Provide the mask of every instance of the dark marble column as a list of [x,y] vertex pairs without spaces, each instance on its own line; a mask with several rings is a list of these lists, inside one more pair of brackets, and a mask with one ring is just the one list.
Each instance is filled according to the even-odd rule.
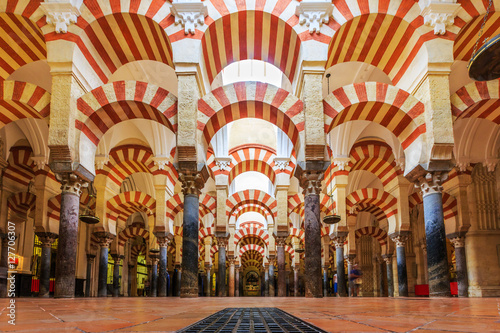
[[270,297],[274,297],[276,296],[275,283],[275,264],[276,260],[274,257],[270,257],[269,260],[269,275],[268,279],[269,283],[269,295]]
[[235,295],[235,260],[237,260],[233,257],[229,257],[228,259],[229,265],[229,272],[228,291],[228,296],[230,297],[234,297]]
[[177,264],[175,267],[175,277],[176,281],[175,290],[175,295],[176,297],[180,297],[181,291],[181,285],[182,273],[180,264]]
[[157,256],[153,256],[149,255],[152,260],[151,280],[150,283],[150,297],[157,297],[158,291],[158,265],[159,259]]
[[81,193],[81,188],[85,181],[76,175],[71,173],[56,173],[56,177],[62,184],[59,233],[58,249],[56,260],[55,285],[55,292],[54,294],[56,298],[70,298],[74,297],[75,291],[75,285],[76,261],[78,242],[79,201]]
[[124,257],[116,254],[112,254],[112,257],[114,261],[113,268],[113,297],[119,297],[120,289],[120,281],[119,270],[120,260]]
[[377,257],[377,261],[379,265],[378,280],[379,278],[379,297],[383,297],[384,295],[385,288],[384,283],[384,274],[385,272],[384,261],[381,257]]
[[270,266],[268,262],[267,264],[265,264],[263,277],[264,289],[264,295],[265,297],[269,297],[270,295],[270,291],[269,293],[270,288],[269,267]]
[[53,233],[47,232],[36,233],[42,245],[42,249],[40,267],[40,278],[39,297],[49,297],[50,281],[51,255],[51,249],[53,242],[57,239],[58,235]]
[[388,287],[388,297],[394,297],[394,286],[393,273],[392,260],[392,256],[390,255],[383,255],[383,258],[385,262],[386,266],[387,281]]
[[446,237],[443,210],[442,197],[442,192],[443,188],[440,183],[446,179],[447,175],[443,173],[436,172],[434,173],[428,173],[425,178],[423,177],[419,179],[419,184],[422,190],[427,250],[428,280],[429,280],[429,297],[436,297],[451,296],[446,243]]
[[[134,268],[135,266],[129,263],[128,266],[128,284],[127,288],[128,292],[128,296],[131,297],[132,295],[132,282],[134,278]],[[136,261],[138,259],[136,258],[132,260]]]
[[293,267],[294,275],[294,297],[298,297],[299,295],[299,274],[300,268],[297,263],[297,265]]
[[205,264],[206,274],[205,292],[205,296],[208,297],[212,296],[211,295],[211,271],[212,265],[209,264]]
[[[158,297],[167,297],[167,248],[170,241],[171,241],[172,235],[164,232],[156,232],[155,235],[157,239],[157,243],[159,244],[159,248],[160,252],[158,254],[158,259],[159,259],[157,268],[158,272],[157,271],[158,276],[157,281],[157,293]],[[177,285],[179,285],[179,281],[177,281]]]
[[220,236],[220,237],[216,236],[218,244],[219,251],[218,252],[218,279],[217,283],[218,287],[218,292],[217,297],[226,297],[226,251],[228,243],[228,235]]
[[91,297],[91,291],[92,271],[92,266],[95,260],[96,255],[94,254],[87,254],[87,268],[86,273],[85,292],[85,296],[87,297]]
[[358,295],[354,295],[354,289],[353,291],[354,286],[354,282],[351,281],[349,277],[349,275],[352,269],[356,255],[352,254],[348,255],[347,255],[344,257],[347,262],[348,266],[347,271],[348,281],[348,293],[349,297],[356,296]]
[[391,239],[396,243],[397,267],[398,275],[398,281],[399,297],[408,297],[408,291],[407,272],[406,259],[405,248],[404,246],[407,240],[408,236],[408,232],[402,232],[404,231],[391,235]]
[[326,297],[328,296],[328,266],[323,266],[323,296]]
[[235,268],[235,297],[239,297],[240,295],[241,284],[240,279],[240,270],[241,266],[240,265],[236,265]]
[[277,256],[278,278],[277,284],[278,290],[278,297],[286,297],[286,279],[285,256],[285,251],[284,247],[286,238],[284,237],[276,237]]
[[199,290],[198,279],[198,264],[199,258],[198,243],[199,221],[199,196],[201,188],[203,188],[204,182],[200,173],[183,171],[179,175],[179,179],[182,184],[182,189],[184,196],[183,233],[183,249],[182,270],[183,274],[181,282],[181,297],[185,298],[190,297],[198,297]]
[[346,286],[345,272],[344,263],[344,244],[346,240],[348,233],[344,232],[338,232],[336,236],[332,239],[335,245],[336,249],[335,253],[336,253],[337,280],[337,290],[340,297],[348,297]]
[[465,236],[462,236],[454,234],[456,235],[451,235],[450,240],[453,245],[455,249],[456,267],[457,280],[458,292],[458,297],[468,297],[468,278],[466,261],[465,250]]
[[304,272],[305,282],[305,296],[319,298],[323,297],[321,279],[322,281],[321,266],[321,236],[320,207],[319,194],[321,190],[321,182],[324,175],[324,171],[312,170],[305,170],[300,177],[300,184],[303,189],[304,199],[305,249],[305,268]]
[[1,255],[0,260],[0,298],[6,298],[8,294],[7,290],[8,264],[8,241],[9,241],[7,237],[9,235],[6,233],[4,234],[0,234],[0,240],[2,243]]
[[97,232],[95,234],[99,241],[99,245],[101,246],[99,260],[98,286],[98,297],[107,297],[107,280],[108,260],[108,256],[109,246],[112,241],[114,237],[110,233],[106,232]]

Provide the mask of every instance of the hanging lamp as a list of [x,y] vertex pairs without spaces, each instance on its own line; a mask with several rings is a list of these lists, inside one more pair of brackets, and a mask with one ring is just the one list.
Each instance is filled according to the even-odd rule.
[[93,187],[93,182],[90,182],[88,188],[87,187],[89,198],[86,208],[85,209],[84,214],[80,215],[79,218],[83,223],[90,224],[96,224],[100,222],[100,218],[96,216],[95,215],[93,211],[90,207],[91,198],[95,198],[96,197],[95,192],[94,185]]
[[304,247],[299,245],[299,246],[296,250],[295,248],[295,252],[300,254],[305,252],[305,248]]
[[[323,217],[323,223],[330,225],[333,224],[339,223],[341,219],[340,215],[332,214],[331,215],[327,215]],[[333,198],[333,192],[330,196],[330,192],[332,192],[332,188],[329,191],[327,187],[327,194],[329,198],[328,201],[328,208],[329,206],[331,212],[334,212],[333,205],[333,201],[332,196]],[[332,171],[331,173],[332,168],[332,164],[330,164],[329,171],[330,179],[330,183],[331,183],[332,175]]]
[[477,51],[477,47],[481,39],[487,19],[489,15],[492,4],[492,0],[489,0],[489,4],[480,29],[470,60],[468,64],[469,77],[478,81],[485,81],[494,80],[500,78],[500,33],[489,40],[485,38],[483,39],[484,45]]

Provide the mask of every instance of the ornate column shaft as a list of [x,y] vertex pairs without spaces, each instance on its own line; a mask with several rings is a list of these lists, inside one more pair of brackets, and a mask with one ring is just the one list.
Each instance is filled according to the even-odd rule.
[[228,239],[227,235],[220,237],[216,236],[218,244],[219,251],[218,260],[218,279],[217,283],[218,287],[218,292],[217,297],[226,297],[226,251],[228,244]]
[[426,239],[427,245],[427,258],[429,286],[429,297],[436,297],[451,296],[446,245],[446,234],[444,221],[442,197],[442,188],[441,183],[446,180],[447,174],[437,172],[433,173],[429,173],[424,177],[419,178],[419,185],[422,189]]
[[276,293],[275,288],[275,266],[276,258],[272,257],[270,257],[269,260],[268,278],[269,284],[269,289],[268,287],[270,297],[275,297]]
[[95,234],[99,241],[99,245],[101,246],[99,261],[99,265],[98,288],[98,297],[107,297],[107,281],[108,259],[108,255],[109,247],[114,237],[110,233],[106,232],[97,232]]
[[79,201],[81,193],[81,188],[85,181],[78,176],[72,173],[56,173],[56,178],[61,182],[62,186],[59,233],[58,251],[56,261],[55,284],[55,298],[70,298],[74,297],[75,289],[76,258],[77,252],[78,240]]
[[85,292],[85,296],[90,298],[91,294],[91,290],[92,270],[92,266],[95,260],[96,255],[94,254],[87,254],[87,268],[86,273]]
[[321,190],[321,182],[324,175],[324,171],[304,171],[300,178],[301,187],[304,189],[305,231],[305,293],[306,297],[323,297],[321,279],[322,281],[321,270],[321,240],[320,205],[319,194]]
[[199,257],[198,246],[199,218],[199,197],[200,191],[203,187],[205,182],[201,173],[188,171],[184,171],[179,174],[179,179],[182,184],[182,189],[184,197],[183,232],[183,253],[182,268],[183,276],[181,282],[181,297],[198,297],[198,255]]
[[285,251],[284,247],[286,238],[284,237],[276,237],[277,256],[278,276],[278,297],[286,297],[286,280],[285,259]]
[[386,267],[387,278],[388,288],[388,297],[394,297],[394,284],[393,277],[392,260],[392,256],[390,255],[383,255],[383,260],[385,261]]
[[469,285],[468,280],[468,276],[466,260],[465,251],[465,236],[456,235],[452,235],[450,238],[451,243],[452,243],[455,249],[456,267],[458,294],[459,297],[468,297],[468,287]]
[[346,288],[345,272],[344,261],[344,244],[346,240],[348,233],[337,233],[337,235],[332,239],[335,245],[336,249],[336,256],[337,278],[337,290],[340,297],[346,297],[348,296]]
[[398,282],[399,296],[408,297],[407,267],[406,262],[405,244],[408,238],[408,232],[401,232],[391,235],[392,241],[396,243],[397,264],[398,278]]
[[113,297],[119,297],[120,289],[120,281],[119,270],[120,260],[124,257],[119,255],[113,254],[112,257],[114,261],[113,268]]
[[57,239],[58,235],[53,233],[47,232],[42,233],[37,233],[37,235],[42,244],[42,249],[40,267],[40,278],[39,297],[49,297],[50,281],[51,255],[51,247],[55,240]]
[[[157,268],[158,272],[157,271],[158,276],[157,281],[157,291],[158,297],[167,297],[167,248],[169,243],[171,239],[168,234],[162,233],[156,233],[157,241],[159,245],[160,252],[159,253],[159,259]],[[177,284],[179,284],[179,280],[177,280]]]
[[235,295],[235,260],[237,260],[233,257],[229,257],[231,258],[228,258],[229,264],[229,271],[228,296],[230,297],[234,297]]

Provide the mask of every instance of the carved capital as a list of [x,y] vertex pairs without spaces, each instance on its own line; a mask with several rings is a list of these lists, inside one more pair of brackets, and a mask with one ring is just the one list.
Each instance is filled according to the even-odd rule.
[[321,191],[321,182],[324,176],[324,172],[319,170],[304,170],[300,176],[300,185],[303,189],[304,196],[312,194],[320,195],[319,194]]
[[350,255],[345,255],[344,258],[347,262],[349,266],[350,265],[354,264],[354,259],[355,261],[356,255],[354,254],[348,254]]
[[67,33],[68,29],[68,26],[77,22],[77,18],[81,15],[79,10],[84,0],[47,0],[41,3],[40,6],[46,16],[46,21],[47,23],[55,26],[55,33]]
[[386,265],[388,265],[392,264],[392,256],[390,255],[382,255],[382,259],[385,261]]
[[96,155],[95,158],[95,166],[96,170],[100,170],[104,169],[104,167],[109,161],[109,155],[105,154],[107,155]]
[[319,34],[322,25],[328,23],[333,11],[333,6],[330,1],[302,1],[296,8],[296,15],[299,16],[299,24],[306,25],[309,29],[310,34],[316,33]]
[[228,257],[227,260],[230,266],[234,266],[236,262],[236,258],[234,257]]
[[205,270],[207,271],[211,270],[212,266],[213,265],[209,263],[205,263]]
[[164,170],[168,165],[170,161],[170,158],[165,156],[156,156],[152,158],[155,166],[157,166],[159,170]]
[[417,182],[417,187],[421,188],[423,197],[430,194],[437,193],[442,193],[443,189],[442,184],[448,177],[448,173],[444,172],[429,172],[424,177],[420,177]]
[[194,35],[197,26],[203,26],[205,18],[208,14],[208,10],[205,4],[200,1],[192,1],[181,0],[173,3],[172,2],[171,13],[175,18],[175,25],[181,24],[183,28],[184,27],[186,35],[190,33]]
[[276,246],[283,247],[285,246],[287,237],[281,236],[275,236],[275,242]]
[[409,236],[409,232],[401,232],[397,233],[390,235],[391,240],[396,244],[396,247],[404,247],[407,241]]
[[455,248],[460,247],[465,247],[465,236],[458,236],[456,237],[450,238],[450,241]]
[[455,0],[420,0],[419,5],[421,9],[421,15],[424,19],[424,24],[428,26],[433,27],[435,35],[442,35],[446,33],[446,28],[453,25],[455,17],[456,17],[461,5]]
[[187,171],[179,172],[179,179],[182,184],[182,191],[184,195],[199,195],[201,192],[201,190],[204,186],[205,180],[200,172]]
[[346,156],[342,157],[335,157],[333,160],[334,164],[337,166],[338,170],[345,170],[345,168],[348,164],[350,161],[350,157],[345,157]]
[[94,263],[96,256],[95,254],[86,253],[88,254],[86,256],[89,263],[92,264]]
[[275,165],[279,170],[284,171],[289,164],[290,160],[290,158],[286,157],[275,157],[274,159]]
[[229,170],[229,167],[232,161],[232,158],[230,157],[215,157],[215,163],[218,168],[222,171],[227,170]]
[[223,248],[227,249],[229,237],[223,236],[216,236],[217,243],[219,248],[223,247]]
[[58,237],[58,235],[54,233],[48,232],[40,232],[35,234],[39,237],[38,238],[42,244],[42,247],[51,247],[54,242]]
[[332,242],[333,242],[336,248],[342,248],[344,245],[346,241],[347,237],[347,235],[337,235],[332,238]]
[[157,242],[159,245],[159,247],[167,247],[169,244],[171,240],[171,238],[167,236],[161,235],[157,235],[156,238],[157,238]]
[[82,192],[82,187],[86,187],[88,184],[86,181],[74,173],[65,172],[63,173],[55,173],[56,178],[61,184],[61,189],[63,193],[70,193],[75,195],[80,196]]
[[488,171],[490,172],[494,172],[497,165],[500,161],[500,159],[498,158],[487,158],[485,161],[484,165],[486,166]]
[[48,163],[49,158],[46,156],[41,155],[39,156],[32,156],[31,159],[34,163],[37,169],[37,170],[41,170],[45,168],[45,167]]
[[108,232],[95,232],[94,234],[96,237],[101,248],[107,248],[111,244],[115,237],[114,235]]
[[276,263],[276,257],[272,256],[271,255],[268,259],[269,264],[270,266],[274,266]]

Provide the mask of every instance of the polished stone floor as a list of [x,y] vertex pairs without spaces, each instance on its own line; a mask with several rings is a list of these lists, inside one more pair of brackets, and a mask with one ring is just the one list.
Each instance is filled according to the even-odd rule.
[[329,332],[479,332],[500,332],[500,298],[467,299],[449,298],[430,299],[426,298],[363,298],[330,298],[316,299],[294,298],[205,298],[190,299],[170,298],[112,298],[46,299],[26,298],[16,299],[16,326],[7,323],[8,299],[0,299],[0,331],[47,332],[173,332],[227,307],[277,307]]

